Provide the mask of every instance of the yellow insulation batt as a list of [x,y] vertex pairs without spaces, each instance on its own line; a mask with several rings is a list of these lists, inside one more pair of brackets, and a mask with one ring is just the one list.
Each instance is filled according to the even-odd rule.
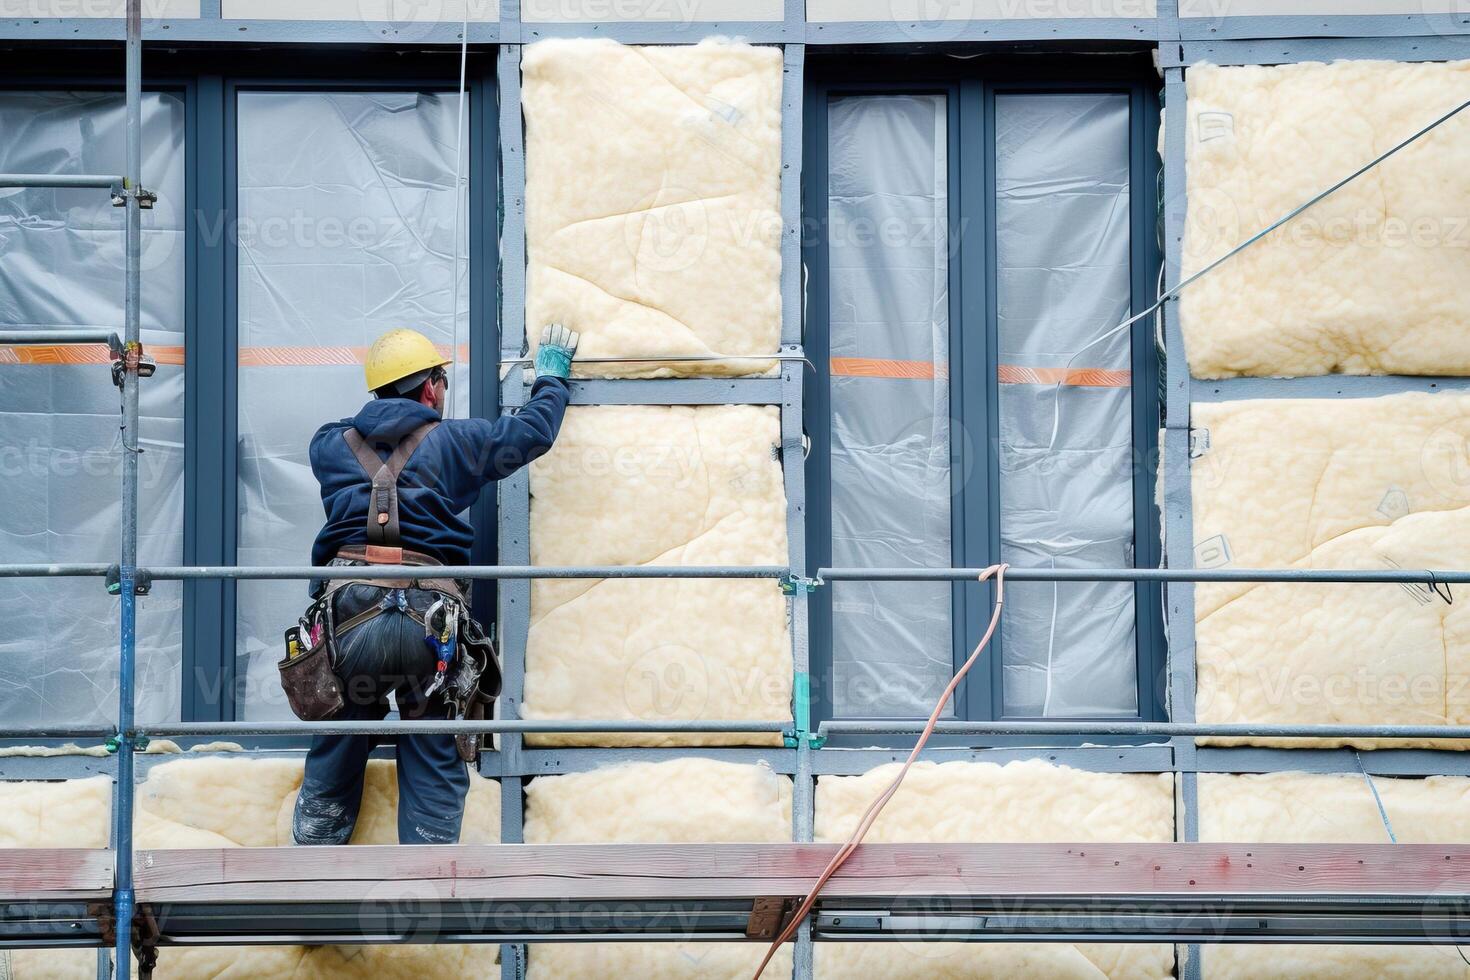
[[[773,354],[780,337],[780,216],[782,55],[780,49],[705,39],[697,45],[623,46],[609,40],[556,40],[526,46],[522,58],[526,150],[527,322],[534,339],[543,323],[561,322],[583,334],[578,357],[737,354]],[[763,360],[580,365],[579,374],[639,376],[760,373],[775,365]]]
[[[1470,396],[1412,393],[1376,398],[1258,400],[1194,405],[1192,421],[1198,445],[1207,429],[1209,448],[1192,461],[1195,563],[1199,567],[1359,569],[1452,569],[1470,566]],[[1449,586],[1378,584],[1199,584],[1196,590],[1197,717],[1218,723],[1459,725],[1470,723],[1470,611]],[[1384,740],[1252,740],[1253,744],[1384,747]],[[1461,741],[1421,740],[1414,745],[1464,749]]]
[[[153,767],[138,788],[136,807],[136,845],[138,849],[291,846],[291,814],[302,777],[302,762],[290,759],[211,758],[175,761]],[[397,946],[235,947],[161,950],[155,976],[160,980],[210,980],[221,977],[357,978],[366,976],[420,980],[425,976],[486,976],[498,970],[496,945],[405,945]],[[0,782],[0,847],[106,847],[110,827],[111,778],[101,776],[65,782]],[[97,960],[95,950],[0,950],[0,976],[20,980],[94,980]],[[353,844],[397,844],[395,770],[391,761],[371,761]],[[472,773],[461,839],[464,843],[498,843],[500,821],[500,784]]]
[[[1198,782],[1201,841],[1232,843],[1389,843],[1389,837],[1367,783],[1361,775],[1273,773],[1254,775],[1200,774]],[[1203,973],[1207,980],[1371,980],[1388,977],[1422,980],[1462,980],[1470,976],[1470,969],[1452,946],[1339,946],[1225,945],[1203,948]],[[1470,843],[1470,780],[1462,777],[1396,778],[1374,777],[1374,782],[1399,843]]]
[[[524,837],[527,844],[572,843],[706,843],[781,842],[791,840],[791,780],[764,767],[689,758],[660,763],[623,764],[583,773],[534,778],[527,785]],[[569,980],[594,977],[609,980],[750,980],[765,948],[757,943],[662,943],[534,944],[529,951],[528,980]],[[793,964],[789,947],[781,951],[766,971],[769,978],[790,977]]]
[[[535,565],[786,565],[786,503],[777,448],[780,442],[778,409],[764,406],[599,406],[570,408],[554,449],[531,466],[530,558]],[[655,720],[700,719],[791,721],[792,660],[785,601],[776,580],[647,579],[541,580],[534,581],[522,717]],[[780,734],[528,736],[530,744],[780,744]]]
[[[999,765],[973,762],[918,762],[864,839],[869,842],[978,843],[1168,842],[1174,840],[1174,796],[1172,775],[1095,773],[1031,760]],[[1148,980],[1173,976],[1175,956],[1171,945],[971,943],[905,943],[815,944],[815,973],[823,980],[928,980],[932,978],[1098,978]],[[873,799],[891,782],[899,767],[893,763],[854,777],[820,776],[816,789],[815,839],[839,844],[847,839]]]
[[[1181,294],[1181,320],[1190,369],[1198,377],[1322,375],[1327,373],[1452,375],[1470,374],[1470,181],[1464,180],[1470,153],[1470,115],[1467,110],[1211,272]],[[1182,273],[1189,275],[1470,98],[1470,63],[1347,62],[1233,67],[1195,65],[1187,69],[1187,214]]]

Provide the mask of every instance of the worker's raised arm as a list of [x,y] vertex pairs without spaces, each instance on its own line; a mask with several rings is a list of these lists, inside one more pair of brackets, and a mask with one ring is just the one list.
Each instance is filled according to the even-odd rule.
[[546,453],[551,447],[558,433],[570,396],[567,378],[579,338],[578,334],[560,325],[551,325],[544,330],[535,360],[536,378],[529,401],[518,410],[494,420],[457,420],[452,425],[466,471],[482,483],[503,479]]

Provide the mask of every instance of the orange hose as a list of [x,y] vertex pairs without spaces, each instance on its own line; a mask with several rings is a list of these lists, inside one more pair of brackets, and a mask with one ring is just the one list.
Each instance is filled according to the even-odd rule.
[[811,911],[821,890],[859,845],[886,804],[896,793],[910,769],[931,736],[940,716],[960,682],[975,663],[991,639],[999,623],[1003,601],[1003,581],[1007,563],[988,566],[977,578],[981,583],[994,576],[996,580],[996,593],[994,609],[986,631],[969,657],[956,673],[943,692],[916,744],[892,782],[869,806],[852,835],[828,864],[787,925],[768,949],[752,980],[759,980],[779,948],[794,936],[801,923]]

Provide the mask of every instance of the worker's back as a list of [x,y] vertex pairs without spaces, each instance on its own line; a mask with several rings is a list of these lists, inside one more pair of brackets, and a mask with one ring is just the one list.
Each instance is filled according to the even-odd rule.
[[[528,404],[515,414],[492,421],[481,419],[449,419],[430,431],[407,462],[398,482],[399,520],[404,546],[449,564],[469,564],[473,533],[463,514],[475,501],[484,485],[504,477],[547,452],[555,438],[568,397],[568,387],[559,377],[538,378]],[[310,444],[310,463],[320,485],[326,520],[314,543],[311,561],[320,566],[331,560],[343,547],[365,544],[371,480],[345,440],[343,431],[354,427],[383,458],[412,430],[441,418],[435,410],[411,398],[380,398],[368,402],[356,416],[323,425]]]

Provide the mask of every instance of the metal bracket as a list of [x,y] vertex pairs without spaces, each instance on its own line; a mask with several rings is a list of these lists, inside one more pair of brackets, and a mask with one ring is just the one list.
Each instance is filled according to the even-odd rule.
[[122,342],[114,335],[109,338],[109,353],[111,360],[112,379],[115,386],[121,389],[127,373],[133,372],[140,378],[147,378],[153,376],[157,366],[155,360],[144,353],[141,342]]
[[798,594],[810,594],[826,583],[820,578],[807,578],[789,572],[779,580],[782,593],[788,596],[794,596]]
[[161,933],[151,908],[145,905],[139,905],[135,910],[132,925],[132,946],[138,962],[140,980],[151,980],[158,958],[158,945],[161,938]]
[[804,740],[811,749],[819,749],[824,747],[827,740],[826,736],[818,734],[809,730],[791,729],[783,731],[783,746],[788,749],[797,748]]
[[103,943],[108,947],[114,947],[116,943],[116,928],[115,907],[111,902],[92,902],[87,905],[87,911],[98,923],[99,935]]
[[1199,458],[1208,453],[1211,447],[1209,428],[1190,428],[1189,433],[1189,455],[1191,459]]
[[820,749],[826,744],[826,736],[816,734],[811,730],[810,717],[811,694],[809,673],[797,672],[793,679],[793,706],[794,728],[783,732],[783,743],[786,748],[796,748],[804,744],[809,748]]
[[[123,736],[118,733],[107,738],[104,744],[106,751],[110,754],[115,754],[121,746]],[[146,736],[136,736],[133,742],[134,750],[145,753],[150,744],[150,739]]]
[[[136,568],[134,574],[134,595],[139,596],[148,596],[151,592],[152,578],[150,573],[144,568]],[[108,567],[105,579],[106,588],[109,595],[119,595],[121,591],[121,571],[119,565],[115,564]]]
[[795,908],[795,900],[790,898],[764,897],[754,899],[751,912],[746,928],[747,939],[773,940],[784,926]]
[[157,193],[140,187],[130,192],[125,182],[121,185],[114,185],[110,191],[112,207],[125,207],[130,193],[138,199],[140,210],[152,210],[158,199]]

